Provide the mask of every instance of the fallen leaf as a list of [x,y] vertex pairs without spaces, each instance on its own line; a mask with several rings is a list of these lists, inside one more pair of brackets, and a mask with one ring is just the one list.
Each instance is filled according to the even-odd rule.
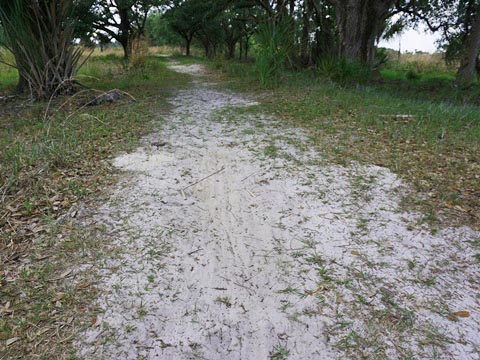
[[54,302],[62,300],[64,296],[64,293],[59,292],[57,293],[56,293],[52,301],[54,301]]
[[361,256],[361,255],[358,251],[354,250],[352,250],[351,253],[352,254],[356,256]]
[[10,314],[15,312],[15,309],[11,308],[0,308],[0,311],[6,313]]
[[11,338],[6,341],[6,343],[7,347],[13,344],[19,340],[21,339],[17,337],[13,338]]
[[72,271],[72,269],[70,269],[64,272],[60,275],[59,279],[62,279],[68,276]]
[[467,311],[460,311],[452,313],[454,315],[458,317],[466,318],[470,316],[470,313]]
[[85,289],[91,285],[91,283],[87,282],[85,282],[80,284],[76,287],[79,289]]

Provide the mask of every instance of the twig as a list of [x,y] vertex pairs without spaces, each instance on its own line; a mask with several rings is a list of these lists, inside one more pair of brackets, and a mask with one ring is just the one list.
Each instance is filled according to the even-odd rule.
[[225,166],[222,167],[222,168],[207,176],[185,187],[180,190],[182,192],[187,189],[194,186],[207,179],[225,170]]
[[203,248],[199,248],[195,250],[188,253],[189,257],[190,256],[198,252],[203,250]]
[[254,294],[256,293],[254,289],[251,288],[237,282],[220,275],[216,275],[219,277],[240,287],[241,287]]
[[256,171],[245,177],[240,181],[242,182],[254,175],[260,172],[260,170],[259,170],[257,171]]

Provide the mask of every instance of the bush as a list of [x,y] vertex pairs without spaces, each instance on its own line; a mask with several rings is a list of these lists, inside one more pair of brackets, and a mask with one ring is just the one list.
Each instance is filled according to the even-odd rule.
[[370,81],[371,71],[368,66],[360,63],[346,61],[345,59],[331,58],[324,58],[319,62],[318,69],[320,74],[329,78],[333,81],[343,85],[354,83],[364,84]]
[[18,91],[30,90],[31,95],[36,98],[47,98],[61,91],[67,92],[73,90],[73,83],[72,79],[81,63],[83,49],[74,45],[75,29],[74,15],[75,3],[71,0],[60,0],[53,2],[48,6],[43,6],[41,2],[15,0],[3,3],[0,7],[0,21],[4,30],[0,42],[11,51],[15,58],[15,64],[20,76]]
[[414,69],[408,69],[405,76],[409,80],[419,80],[421,78],[421,74]]
[[294,47],[292,33],[293,23],[288,17],[277,22],[269,21],[260,26],[255,38],[257,44],[256,61],[256,69],[260,80],[263,85],[274,84],[278,84],[282,72],[290,61],[293,48]]

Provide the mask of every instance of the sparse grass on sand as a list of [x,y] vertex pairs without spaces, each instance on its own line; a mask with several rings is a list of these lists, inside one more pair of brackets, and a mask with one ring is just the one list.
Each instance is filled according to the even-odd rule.
[[[167,58],[146,55],[136,67],[126,68],[118,51],[111,51],[101,56],[93,54],[76,78],[87,87],[73,97],[60,96],[52,100],[51,104],[27,101],[23,99],[10,99],[0,110],[0,277],[0,358],[23,358],[27,356],[45,358],[66,358],[73,355],[68,353],[72,333],[80,326],[85,326],[85,318],[89,313],[84,304],[94,293],[94,280],[74,281],[81,264],[93,259],[101,252],[108,236],[97,226],[78,227],[77,203],[82,199],[99,200],[105,187],[115,176],[105,160],[119,151],[135,148],[142,134],[151,132],[153,121],[161,121],[161,113],[168,109],[167,97],[172,90],[188,83],[188,77],[168,70],[166,66]],[[92,107],[85,104],[110,89],[121,89],[123,98],[113,103],[105,103]],[[14,88],[17,76],[15,71],[6,72],[1,68],[0,84],[1,94],[6,94]],[[95,317],[87,319],[86,323],[95,322]]]
[[[417,96],[416,91],[410,95],[403,90],[389,89],[384,85],[375,83],[367,85],[338,84],[311,71],[297,72],[285,72],[281,84],[274,88],[263,88],[256,79],[254,67],[250,64],[241,64],[234,62],[217,61],[210,64],[214,68],[223,69],[228,76],[230,86],[238,90],[259,93],[263,98],[262,105],[252,111],[267,111],[297,126],[308,129],[311,140],[310,145],[319,148],[330,160],[342,163],[353,161],[387,167],[413,184],[416,191],[406,196],[405,203],[425,213],[425,220],[439,221],[439,214],[443,214],[442,221],[478,226],[480,220],[480,108],[477,104],[479,97],[471,104],[458,101],[465,93],[460,92],[454,93],[449,80],[438,91],[443,99],[450,92],[450,102],[436,100],[438,94]],[[415,88],[417,92],[421,92],[422,82],[407,81],[407,86]],[[480,88],[474,85],[467,93],[480,93]]]

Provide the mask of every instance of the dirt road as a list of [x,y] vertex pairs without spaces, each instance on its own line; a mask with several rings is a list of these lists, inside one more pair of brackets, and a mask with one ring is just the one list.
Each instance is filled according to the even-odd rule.
[[385,168],[352,164],[347,167],[330,164],[308,146],[308,136],[297,129],[287,128],[277,119],[247,111],[256,102],[207,82],[202,66],[174,65],[175,70],[191,74],[196,79],[190,89],[179,91],[172,102],[175,106],[162,129],[146,138],[143,147],[115,158],[114,165],[125,172],[110,201],[97,210],[95,221],[104,224],[118,252],[97,265],[100,294],[96,302],[103,313],[99,315],[96,324],[78,338],[78,355],[83,358],[128,359],[320,359],[368,358],[437,358],[477,359],[480,347],[479,270],[470,241],[478,241],[480,235],[468,228],[433,230],[419,223],[422,215],[399,211],[400,194],[409,188]]

